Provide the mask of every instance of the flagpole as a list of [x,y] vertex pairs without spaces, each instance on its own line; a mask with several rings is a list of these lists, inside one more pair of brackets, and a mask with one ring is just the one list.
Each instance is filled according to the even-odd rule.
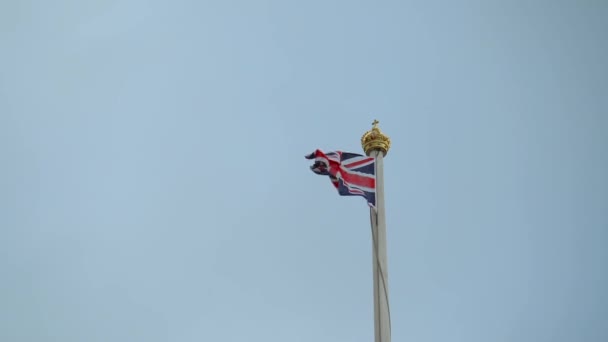
[[390,147],[390,138],[382,133],[377,126],[379,122],[374,120],[372,129],[364,134],[361,140],[362,146],[366,154],[375,158],[376,194],[375,208],[370,209],[370,213],[372,236],[373,282],[375,342],[391,342],[391,330],[388,285],[387,254],[387,245],[385,213],[384,197],[383,160],[387,153]]

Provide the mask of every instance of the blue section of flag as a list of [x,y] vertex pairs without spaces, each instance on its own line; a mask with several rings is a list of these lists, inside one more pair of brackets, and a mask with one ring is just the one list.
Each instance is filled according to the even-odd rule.
[[364,155],[340,151],[334,151],[325,153],[320,150],[316,151],[306,156],[307,159],[314,159],[314,163],[310,168],[315,173],[321,175],[329,176],[332,183],[336,188],[341,196],[363,196],[371,207],[375,207],[376,197],[375,159]]

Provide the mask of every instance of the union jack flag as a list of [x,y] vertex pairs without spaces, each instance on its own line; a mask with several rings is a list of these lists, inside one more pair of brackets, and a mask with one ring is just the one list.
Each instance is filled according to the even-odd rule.
[[366,198],[368,205],[375,208],[376,197],[375,160],[373,157],[369,157],[358,154],[340,151],[336,151],[325,153],[318,149],[305,157],[308,159],[315,159],[314,163],[310,168],[316,174],[329,176],[332,183],[336,188],[340,196],[361,196]]

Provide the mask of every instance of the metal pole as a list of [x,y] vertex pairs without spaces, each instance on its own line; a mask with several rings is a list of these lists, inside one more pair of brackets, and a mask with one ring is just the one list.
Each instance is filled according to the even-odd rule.
[[375,209],[370,210],[372,230],[373,274],[374,316],[375,342],[391,342],[391,330],[389,300],[388,285],[388,276],[386,222],[384,199],[384,185],[383,158],[387,154],[390,147],[390,138],[382,133],[377,126],[379,121],[374,120],[372,129],[364,134],[361,140],[362,146],[366,154],[375,158],[376,194],[376,198]]
[[371,210],[372,219],[373,275],[374,310],[375,342],[391,342],[389,309],[388,300],[389,300],[388,285],[387,250],[386,226],[384,200],[383,167],[383,155],[381,151],[374,151],[370,154],[376,158],[376,210]]

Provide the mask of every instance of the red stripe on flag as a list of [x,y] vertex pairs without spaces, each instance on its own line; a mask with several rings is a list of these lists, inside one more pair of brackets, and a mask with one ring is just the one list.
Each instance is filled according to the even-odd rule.
[[363,164],[368,163],[372,160],[374,159],[372,158],[368,158],[355,162],[348,164],[343,165],[348,168],[353,168]]
[[344,180],[346,182],[356,186],[364,187],[372,189],[375,189],[375,179],[373,178],[360,175],[356,174],[352,174],[347,172],[341,172],[341,176]]

